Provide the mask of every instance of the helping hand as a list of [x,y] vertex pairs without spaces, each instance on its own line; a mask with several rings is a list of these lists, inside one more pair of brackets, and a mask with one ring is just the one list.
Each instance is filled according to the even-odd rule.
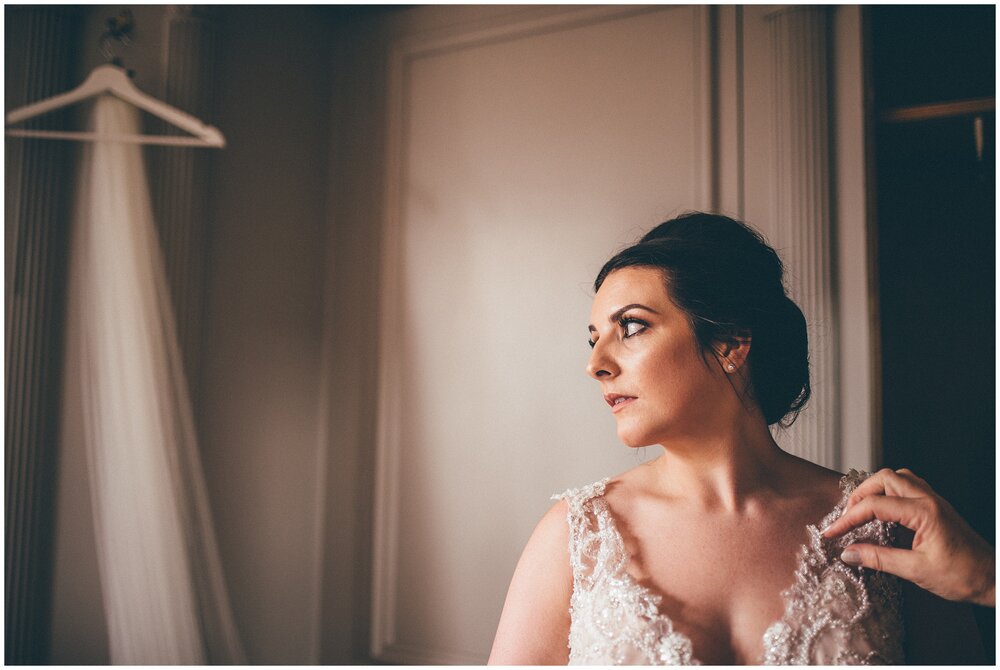
[[882,469],[859,485],[849,498],[844,514],[822,532],[826,538],[837,537],[874,519],[898,523],[914,532],[911,550],[863,544],[849,545],[840,556],[845,563],[867,567],[897,575],[945,599],[995,607],[995,550],[958,515],[950,504],[934,492],[928,484],[907,469],[896,470]]

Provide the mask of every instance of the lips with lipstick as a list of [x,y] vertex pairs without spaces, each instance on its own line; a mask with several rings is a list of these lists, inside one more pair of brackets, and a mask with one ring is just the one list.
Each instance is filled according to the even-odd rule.
[[606,401],[612,409],[614,414],[623,409],[634,401],[637,397],[620,394],[606,394],[604,397]]

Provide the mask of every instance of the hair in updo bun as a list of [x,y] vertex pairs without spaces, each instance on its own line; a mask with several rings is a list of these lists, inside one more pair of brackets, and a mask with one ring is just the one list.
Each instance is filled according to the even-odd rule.
[[663,271],[668,294],[676,306],[686,313],[703,354],[716,352],[712,345],[732,343],[739,337],[751,336],[750,349],[746,362],[749,372],[749,391],[769,424],[791,425],[810,397],[808,342],[805,318],[796,304],[787,296],[783,281],[784,267],[777,254],[758,232],[742,222],[721,215],[693,212],[671,219],[653,228],[638,243],[619,252],[605,264],[595,280],[594,289],[598,291],[610,272],[627,267],[649,267]]

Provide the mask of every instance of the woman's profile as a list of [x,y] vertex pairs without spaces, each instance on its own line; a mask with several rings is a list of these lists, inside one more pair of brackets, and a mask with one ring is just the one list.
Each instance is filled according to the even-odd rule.
[[[782,264],[774,250],[750,226],[721,215],[694,213],[670,219],[610,259],[597,276],[589,327],[592,351],[587,367],[616,422],[618,438],[629,447],[661,445],[662,455],[623,474],[563,493],[535,529],[514,572],[490,657],[491,664],[831,664],[919,662],[904,651],[904,600],[899,580],[889,575],[844,564],[840,549],[856,541],[885,545],[893,542],[893,526],[875,520],[834,541],[820,536],[823,528],[838,518],[851,491],[867,476],[855,471],[843,475],[782,451],[768,427],[791,424],[810,396],[806,321],[785,291]],[[952,662],[974,660],[976,636],[961,641]],[[938,632],[972,621],[968,614],[936,623]]]

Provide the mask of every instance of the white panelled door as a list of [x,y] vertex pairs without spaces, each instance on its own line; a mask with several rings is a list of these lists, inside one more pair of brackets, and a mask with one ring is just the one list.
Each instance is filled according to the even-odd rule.
[[596,383],[586,377],[588,322],[594,275],[610,255],[671,214],[711,206],[711,156],[709,24],[706,7],[515,8],[488,22],[473,21],[404,32],[392,56],[387,208],[382,275],[381,359],[372,653],[381,660],[402,663],[481,663],[486,660],[514,565],[533,527],[550,504],[549,494],[623,471],[658,453],[655,447],[637,453],[622,446]]

